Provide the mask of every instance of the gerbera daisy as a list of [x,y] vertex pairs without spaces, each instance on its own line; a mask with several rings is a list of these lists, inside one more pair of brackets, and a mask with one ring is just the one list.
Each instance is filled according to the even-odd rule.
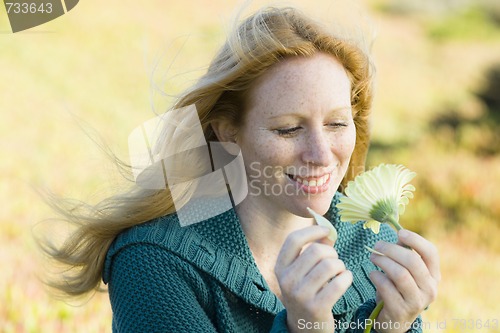
[[403,229],[399,223],[399,215],[404,213],[405,207],[413,196],[414,186],[408,183],[414,178],[416,174],[408,169],[401,165],[388,164],[382,164],[371,170],[363,173],[356,177],[353,181],[349,182],[345,192],[346,196],[341,198],[337,206],[341,217],[341,221],[355,223],[359,221],[365,221],[363,226],[365,229],[370,228],[374,233],[378,233],[380,229],[380,223],[388,223],[394,226],[398,230]]

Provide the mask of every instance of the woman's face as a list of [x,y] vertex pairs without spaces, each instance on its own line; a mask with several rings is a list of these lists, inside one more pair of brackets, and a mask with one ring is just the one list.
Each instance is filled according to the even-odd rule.
[[355,145],[356,129],[353,121],[350,98],[350,81],[342,65],[332,56],[322,53],[318,53],[311,57],[296,57],[287,59],[277,64],[256,81],[249,93],[248,107],[245,116],[244,125],[238,130],[237,141],[242,151],[249,183],[249,192],[246,200],[251,200],[253,207],[257,207],[263,211],[273,210],[275,214],[277,209],[308,218],[307,206],[322,214],[328,210],[332,199],[346,171]]

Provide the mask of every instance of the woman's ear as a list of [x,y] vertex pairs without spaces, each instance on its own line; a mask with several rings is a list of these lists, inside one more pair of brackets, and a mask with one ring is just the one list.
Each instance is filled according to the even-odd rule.
[[215,134],[220,142],[236,142],[237,128],[228,121],[226,120],[216,120],[211,123],[211,126]]

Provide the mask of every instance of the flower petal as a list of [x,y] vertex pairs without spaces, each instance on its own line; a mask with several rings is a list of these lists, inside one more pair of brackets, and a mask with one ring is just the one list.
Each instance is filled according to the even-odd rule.
[[380,230],[380,227],[381,223],[377,221],[373,220],[369,220],[364,223],[363,228],[366,229],[370,228],[375,234],[378,234]]
[[328,238],[334,243],[337,239],[337,232],[335,228],[335,227],[330,223],[331,222],[321,215],[317,213],[313,210],[311,208],[307,207],[308,212],[312,215],[318,225],[328,228],[330,231]]

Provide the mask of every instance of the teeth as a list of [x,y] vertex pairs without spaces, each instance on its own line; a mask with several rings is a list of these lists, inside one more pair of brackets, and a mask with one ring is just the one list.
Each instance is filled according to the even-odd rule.
[[322,177],[311,180],[305,180],[297,176],[291,176],[294,180],[303,185],[313,187],[317,186],[321,186],[325,184],[330,178],[330,174],[327,174],[323,176]]

